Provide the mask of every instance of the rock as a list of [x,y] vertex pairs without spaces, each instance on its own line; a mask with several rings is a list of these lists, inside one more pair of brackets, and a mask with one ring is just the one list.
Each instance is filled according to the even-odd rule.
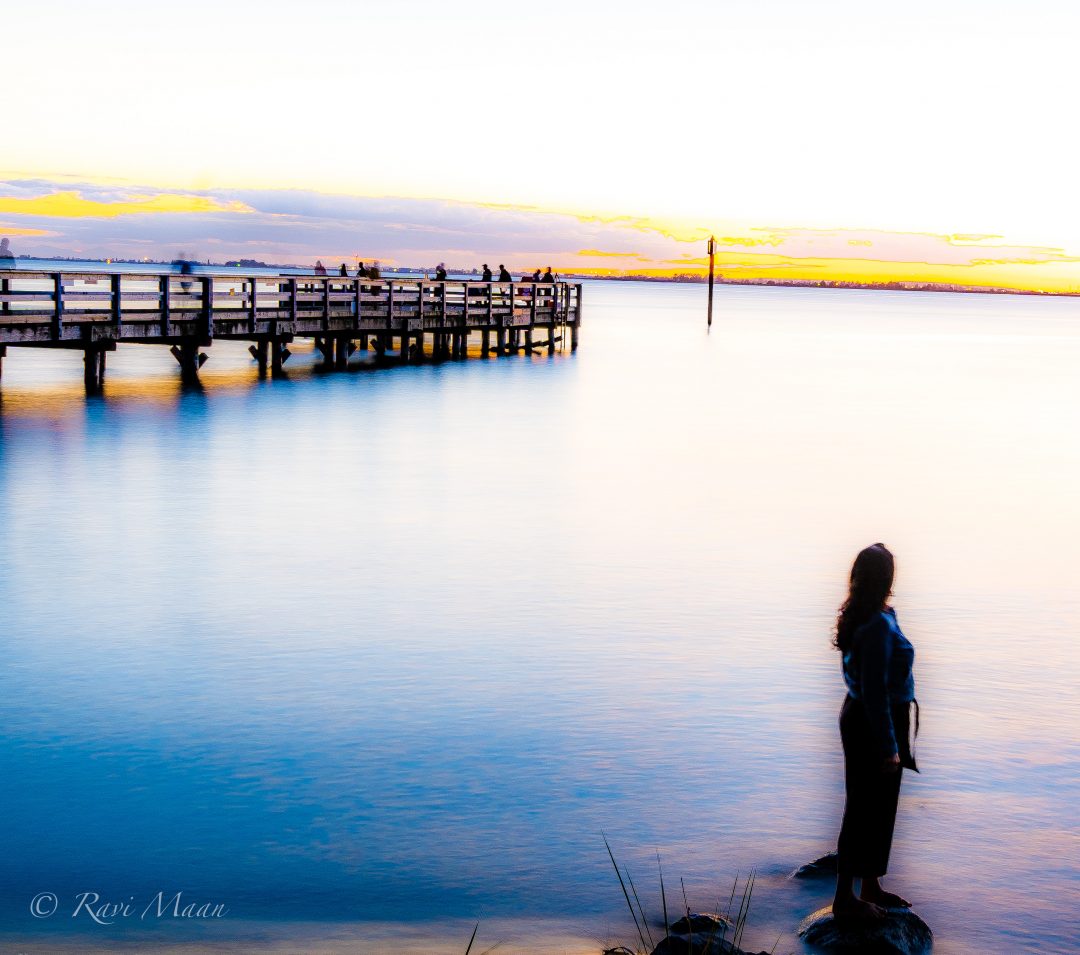
[[617,946],[619,947],[604,950],[603,955],[634,955],[633,951],[623,946]]
[[734,945],[732,939],[734,928],[730,920],[721,915],[709,914],[691,914],[681,918],[672,925],[670,934],[657,945],[650,955],[750,955]]
[[733,928],[731,920],[723,915],[707,913],[692,913],[679,919],[671,925],[669,930],[671,935],[684,935],[692,933],[703,933],[707,935],[715,932],[718,936],[723,934],[726,928],[729,935]]
[[659,943],[653,951],[651,955],[748,955],[732,945],[730,941],[722,941],[719,936],[715,936],[710,933],[695,933],[684,935],[669,935]]
[[932,947],[932,930],[910,909],[888,909],[884,920],[834,919],[830,905],[809,915],[799,926],[798,934],[808,944],[822,951],[840,955],[921,955]]
[[830,852],[801,866],[791,874],[791,878],[801,879],[834,878],[837,873],[837,853]]

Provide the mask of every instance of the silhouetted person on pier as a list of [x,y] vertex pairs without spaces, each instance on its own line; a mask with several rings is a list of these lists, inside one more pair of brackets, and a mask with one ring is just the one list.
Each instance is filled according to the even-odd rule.
[[369,270],[365,266],[361,260],[355,277],[362,278],[369,278]]
[[172,265],[176,268],[181,277],[180,285],[183,292],[188,292],[191,288],[193,284],[189,277],[193,274],[194,264],[192,260],[188,259],[184,251],[180,251],[177,258],[173,261]]
[[339,275],[342,277],[348,277],[349,273],[346,263],[342,263],[339,270]]
[[372,279],[377,279],[381,278],[381,273],[379,267],[378,261],[375,261],[368,271],[368,277]]
[[447,272],[444,264],[440,263],[435,272],[435,281],[446,281],[447,277]]
[[543,275],[540,279],[541,282],[546,283],[554,283],[556,280],[554,275],[553,275],[551,267],[549,265]]
[[15,258],[10,249],[9,239],[5,237],[0,242],[0,269],[13,269],[15,264]]
[[532,282],[541,282],[541,271],[538,267],[532,275]]
[[328,274],[325,267],[321,262],[321,260],[317,260],[314,269],[314,274],[324,276]]
[[482,276],[481,281],[486,282],[491,282],[493,279],[493,275],[492,271],[486,263],[483,264]]
[[513,278],[503,264],[500,264],[499,282],[513,282]]
[[[835,918],[882,918],[886,909],[911,907],[905,899],[882,888],[880,878],[886,874],[891,848],[903,767],[917,771],[910,740],[910,711],[914,703],[915,730],[918,734],[918,705],[915,698],[913,672],[914,649],[900,629],[894,609],[889,604],[895,572],[894,557],[880,542],[858,553],[850,574],[849,593],[838,614],[834,644],[842,655],[842,673],[847,691],[838,720],[844,756],[846,801],[837,849],[837,883],[832,912]],[[862,880],[858,897],[854,890],[855,879]]]

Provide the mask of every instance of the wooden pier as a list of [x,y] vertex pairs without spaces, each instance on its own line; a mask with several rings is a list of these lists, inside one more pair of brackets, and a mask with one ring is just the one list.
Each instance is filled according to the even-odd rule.
[[186,380],[195,381],[214,339],[247,341],[261,372],[279,373],[289,355],[288,344],[298,337],[313,338],[328,367],[345,368],[357,348],[405,363],[466,357],[475,338],[484,357],[560,349],[577,348],[582,306],[582,286],[566,283],[439,281],[406,277],[359,278],[338,276],[217,273],[180,274],[176,269],[157,273],[59,272],[0,271],[0,374],[10,346],[83,350],[87,391],[99,390],[104,380],[107,353],[123,342],[169,346]]

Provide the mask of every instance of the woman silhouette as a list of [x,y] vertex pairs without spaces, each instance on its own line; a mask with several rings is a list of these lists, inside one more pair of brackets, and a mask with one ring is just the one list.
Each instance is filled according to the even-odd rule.
[[[894,611],[887,602],[892,590],[895,567],[893,556],[883,544],[876,543],[858,553],[851,570],[849,595],[838,613],[835,644],[842,654],[843,675],[847,690],[839,720],[844,755],[846,803],[838,842],[837,883],[833,907],[834,916],[883,917],[883,908],[910,907],[910,902],[881,888],[880,878],[885,875],[891,847],[903,766],[918,771],[909,744],[909,709],[915,700],[913,673],[914,648],[901,631]],[[854,891],[855,878],[862,879],[858,898]],[[918,730],[918,711],[916,702],[916,734]]]

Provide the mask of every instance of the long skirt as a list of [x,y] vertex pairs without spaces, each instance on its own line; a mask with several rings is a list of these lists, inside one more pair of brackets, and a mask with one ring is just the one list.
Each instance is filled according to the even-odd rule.
[[[886,874],[893,836],[902,772],[902,767],[888,773],[882,770],[883,759],[878,741],[874,736],[862,702],[847,695],[844,700],[839,719],[845,762],[845,780],[846,802],[838,843],[838,870],[841,874],[865,878],[880,877]],[[892,707],[893,724],[903,767],[915,768],[908,742],[910,704],[905,703]]]

